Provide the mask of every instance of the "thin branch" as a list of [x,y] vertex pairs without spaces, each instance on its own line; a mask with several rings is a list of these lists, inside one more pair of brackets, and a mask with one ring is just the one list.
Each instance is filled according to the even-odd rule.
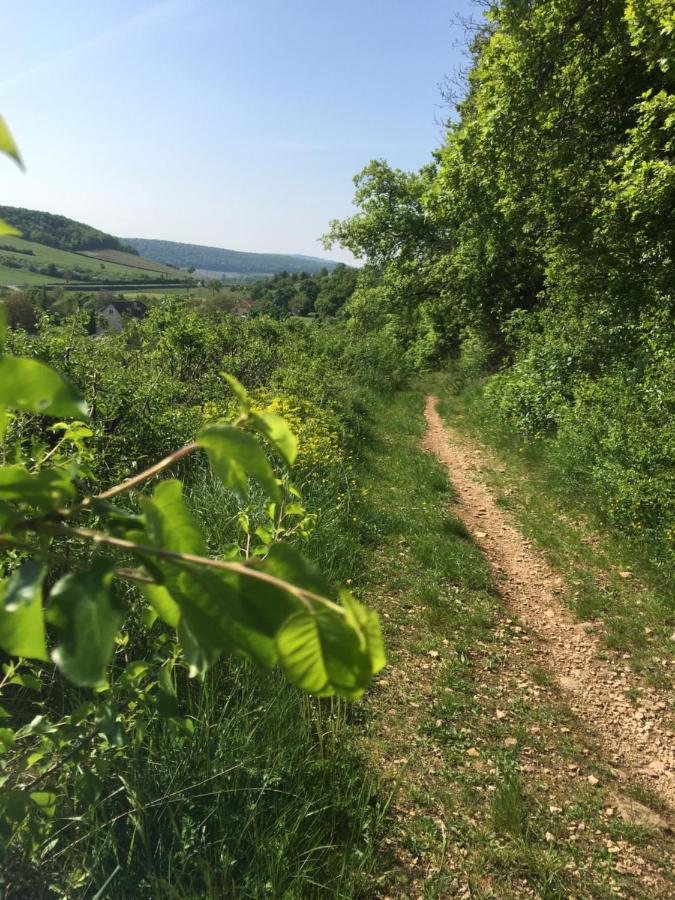
[[137,475],[93,497],[86,498],[73,509],[89,505],[95,500],[106,500],[132,489],[138,485],[176,463],[181,459],[193,452],[199,445],[195,442],[191,442],[158,462]]
[[149,555],[172,562],[206,567],[235,573],[262,581],[289,592],[298,598],[310,613],[314,612],[309,601],[313,601],[344,615],[343,607],[311,591],[301,588],[273,575],[247,566],[241,563],[223,561],[186,553],[170,551],[160,548],[136,543],[123,538],[118,538],[91,529],[54,525],[52,527],[60,533],[93,541],[98,544],[120,548],[142,555]]

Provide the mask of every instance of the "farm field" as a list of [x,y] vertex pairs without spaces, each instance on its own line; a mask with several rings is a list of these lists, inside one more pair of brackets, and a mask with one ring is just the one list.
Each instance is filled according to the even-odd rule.
[[165,265],[165,264],[129,253],[112,249],[101,249],[103,250],[81,251],[81,255],[87,256],[97,260],[122,266],[162,273],[177,278],[184,276],[177,268]]
[[[12,236],[4,236],[0,242],[0,285],[35,285],[74,281],[78,283],[95,282],[129,282],[160,281],[170,273],[172,282],[181,279],[181,273],[175,270],[132,255],[113,251],[96,251],[118,255],[126,260],[136,259],[136,265],[97,257],[91,254],[67,251]],[[54,267],[51,272],[29,270],[29,265],[38,269]],[[72,273],[78,277],[66,278],[63,273]],[[17,263],[17,267],[6,264],[9,262]]]

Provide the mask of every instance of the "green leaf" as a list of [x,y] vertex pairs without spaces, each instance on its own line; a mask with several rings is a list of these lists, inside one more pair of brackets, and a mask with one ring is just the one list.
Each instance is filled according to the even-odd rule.
[[49,597],[48,620],[56,626],[58,633],[58,642],[51,657],[67,678],[78,685],[95,687],[106,684],[106,669],[113,655],[115,637],[122,619],[122,613],[111,594],[112,568],[107,562],[98,562],[88,571],[68,574],[55,585]]
[[163,585],[149,584],[139,585],[142,594],[145,596],[160,619],[172,627],[177,627],[180,619],[180,609],[168,590]]
[[15,160],[22,169],[24,168],[23,162],[13,138],[4,118],[0,115],[0,151],[8,155]]
[[373,676],[386,665],[387,660],[381,630],[379,618],[375,610],[364,606],[358,602],[350,592],[343,589],[340,593],[340,599],[348,614],[360,629],[365,638]]
[[197,438],[197,443],[206,450],[213,470],[227,488],[233,491],[242,499],[246,499],[248,495],[248,477],[253,477],[274,500],[281,500],[281,492],[269,462],[261,447],[253,436],[232,426],[215,424],[205,428]]
[[169,551],[203,556],[205,552],[205,543],[194,520],[183,502],[183,490],[181,482],[175,479],[169,479],[159,483],[155,489],[152,499],[141,498],[140,502],[146,521],[146,531],[151,542],[155,545]]
[[276,643],[282,668],[290,681],[303,689],[320,696],[336,694],[352,699],[359,697],[368,685],[372,672],[365,641],[359,631],[347,622],[346,618],[335,611],[320,608],[313,614],[306,612],[297,613],[286,622],[277,635]]
[[29,472],[21,466],[9,466],[0,468],[0,500],[8,502],[20,502],[46,510],[55,509],[62,505],[65,500],[73,497],[75,492],[74,488],[67,473],[61,469],[55,468],[44,469],[34,474]]
[[87,406],[64,379],[48,366],[37,360],[27,358],[5,357],[0,360],[0,405],[24,412],[53,416],[81,418],[89,415]]
[[226,380],[239,401],[240,410],[245,416],[249,413],[251,405],[251,401],[248,393],[241,383],[233,376],[224,372],[220,372],[221,376]]
[[42,606],[42,586],[46,572],[45,568],[39,561],[31,560],[23,563],[17,571],[8,579],[0,583],[0,646],[10,655],[37,659],[45,661],[48,659]]
[[203,677],[210,666],[214,664],[223,652],[221,648],[211,645],[203,646],[192,633],[185,617],[182,617],[178,625],[177,632],[185,660],[188,665],[190,678]]
[[15,740],[15,734],[13,730],[9,728],[2,727],[0,730],[0,753],[6,753],[11,747]]
[[269,412],[256,412],[251,414],[250,421],[253,427],[269,439],[288,464],[292,466],[297,456],[298,442],[285,419],[277,414]]
[[56,794],[49,792],[31,792],[29,795],[31,801],[46,815],[51,818],[54,815],[56,803]]

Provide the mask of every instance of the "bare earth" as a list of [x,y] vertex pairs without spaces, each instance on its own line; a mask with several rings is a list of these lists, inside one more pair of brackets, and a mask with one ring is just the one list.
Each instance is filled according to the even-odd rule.
[[[455,513],[465,524],[488,560],[506,605],[533,634],[536,649],[543,665],[557,682],[572,709],[593,737],[619,778],[636,782],[655,793],[666,803],[675,808],[675,734],[666,721],[667,705],[663,698],[644,684],[626,665],[619,655],[607,649],[596,635],[598,628],[593,622],[579,622],[555,595],[561,582],[540,553],[532,549],[480,479],[478,470],[485,461],[480,450],[445,425],[436,409],[436,398],[427,397],[425,412],[428,428],[423,445],[446,466],[458,496]],[[640,697],[637,706],[628,698],[632,695]]]

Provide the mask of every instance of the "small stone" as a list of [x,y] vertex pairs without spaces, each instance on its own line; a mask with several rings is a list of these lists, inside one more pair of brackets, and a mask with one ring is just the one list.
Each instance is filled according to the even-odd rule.
[[547,831],[545,834],[545,838],[546,842],[551,843],[555,840],[554,835],[551,833]]
[[626,579],[631,577],[632,576],[632,572],[630,570],[627,570],[619,572],[620,577]]
[[428,653],[429,656],[433,658],[438,658],[440,653],[436,650],[430,650]]
[[557,806],[552,805],[549,807],[551,814],[556,815],[561,813],[562,812],[562,808]]
[[476,530],[475,535],[478,539],[483,539],[487,537],[487,532],[477,531]]
[[507,712],[503,710],[496,710],[495,716],[498,720],[502,720],[507,717]]
[[592,786],[597,786],[599,783],[599,779],[597,778],[593,775],[589,775],[587,779],[588,783]]
[[477,748],[473,747],[468,749],[467,748],[466,755],[467,755],[471,757],[478,757],[480,756],[480,752]]

